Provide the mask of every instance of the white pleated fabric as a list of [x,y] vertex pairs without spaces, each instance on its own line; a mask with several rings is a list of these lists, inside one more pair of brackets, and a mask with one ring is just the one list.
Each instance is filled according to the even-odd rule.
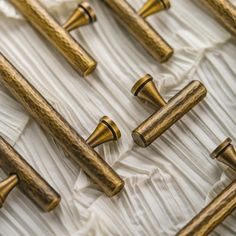
[[[236,146],[236,63],[235,59],[236,51],[235,41],[227,31],[199,5],[199,1],[180,0],[172,1],[172,8],[167,12],[163,12],[148,18],[149,23],[175,48],[175,54],[169,62],[162,65],[153,60],[113,17],[102,1],[90,0],[97,13],[98,22],[91,26],[84,27],[71,34],[97,59],[99,65],[95,73],[85,79],[79,76],[56,50],[33,29],[7,1],[0,0],[0,50],[26,77],[69,122],[85,139],[95,127],[100,117],[107,114],[118,124],[122,132],[122,139],[116,143],[105,144],[97,149],[100,154],[125,180],[125,189],[118,195],[109,199],[92,184],[81,170],[72,164],[54,142],[7,92],[1,84],[0,91],[0,134],[7,139],[62,196],[62,204],[51,213],[43,213],[17,189],[12,192],[0,212],[0,235],[7,236],[55,236],[105,236],[112,235],[161,236],[174,235],[197,213],[212,199],[226,187],[236,176],[231,170],[209,157],[210,152],[227,137],[231,137]],[[134,98],[130,90],[135,81],[146,73],[153,75],[155,82],[166,100],[170,98],[193,79],[202,81],[209,91],[206,99],[146,149],[136,146],[131,137],[131,131],[152,113],[154,109]],[[44,0],[45,7],[62,23],[78,1]],[[236,236],[236,216],[233,212],[211,235]],[[144,0],[129,0],[133,7],[137,9],[143,4]],[[1,179],[6,176],[1,171]]]

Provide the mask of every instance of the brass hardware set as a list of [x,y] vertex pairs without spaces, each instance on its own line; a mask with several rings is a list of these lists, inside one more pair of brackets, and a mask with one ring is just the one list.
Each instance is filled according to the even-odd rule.
[[[124,182],[121,178],[102,158],[95,150],[97,146],[110,141],[116,141],[121,137],[121,133],[117,125],[107,115],[101,118],[98,125],[86,141],[68,123],[4,56],[0,52],[0,81],[12,95],[50,136],[55,140],[65,153],[69,157],[78,164],[91,179],[109,197],[116,195],[124,188]],[[96,14],[88,2],[82,1],[69,18],[62,26],[57,22],[37,0],[9,0],[39,32],[51,43],[82,76],[86,76],[95,70],[97,63],[93,57],[77,42],[72,37],[69,32],[79,27],[92,23],[96,21]],[[196,105],[204,99],[208,91],[200,81],[192,81],[167,102],[161,95],[154,83],[152,76],[147,74],[136,82],[131,91],[133,95],[155,106],[157,110],[137,127],[133,130],[132,135],[134,142],[141,147],[147,147],[187,113]],[[0,166],[8,177],[0,183],[0,208],[14,187],[18,186],[21,191],[40,208],[44,211],[49,211],[55,208],[60,202],[60,195],[23,159],[20,154],[0,136]],[[137,12],[126,0],[103,0],[119,21],[147,51],[158,62],[166,62],[174,53],[173,49],[153,28],[146,20],[147,17],[159,12],[170,8],[170,0],[148,0]],[[234,181],[182,229],[177,236],[199,236],[207,235],[231,213],[236,206],[236,181]],[[234,35],[236,32],[236,8],[227,0],[200,0]],[[236,153],[229,137],[212,152],[211,157],[223,163],[236,170]]]
[[184,115],[196,105],[205,97],[207,93],[206,89],[202,83],[198,81],[192,81],[184,88],[166,103],[158,91],[154,84],[153,79],[150,75],[146,75],[137,81],[133,87],[131,91],[134,95],[151,103],[158,107],[158,110],[152,115],[138,126],[132,133],[133,141],[138,145],[142,147],[146,147],[151,144],[151,143],[168,129]]
[[[146,75],[138,80],[133,87],[131,91],[133,95],[157,107],[157,111],[134,130],[132,134],[135,143],[142,147],[146,147],[173,125],[177,121],[185,114],[202,100],[206,96],[207,91],[203,84],[198,81],[192,81],[184,88],[166,103],[153,82],[153,78],[149,75]],[[206,236],[230,214],[236,207],[236,181],[235,181],[229,186],[219,195],[176,235],[178,236]],[[215,159],[227,165],[236,171],[236,153],[229,137],[214,150],[210,156]]]

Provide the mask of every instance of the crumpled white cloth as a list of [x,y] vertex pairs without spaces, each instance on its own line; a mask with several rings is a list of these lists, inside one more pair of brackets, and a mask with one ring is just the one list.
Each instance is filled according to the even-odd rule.
[[[85,79],[79,76],[51,46],[26,22],[7,18],[2,15],[0,23],[0,49],[28,79],[71,124],[85,139],[93,129],[101,116],[108,115],[118,124],[122,132],[122,138],[119,142],[106,144],[97,149],[100,154],[125,180],[126,185],[124,191],[112,199],[108,198],[89,181],[82,171],[71,163],[54,143],[4,89],[0,85],[0,132],[42,175],[54,187],[59,191],[62,197],[61,207],[47,214],[41,212],[17,189],[11,193],[4,207],[0,212],[1,235],[8,236],[20,235],[79,236],[133,235],[144,236],[156,235],[173,236],[198,212],[228,184],[235,179],[236,175],[225,166],[210,158],[209,153],[227,137],[231,137],[236,147],[236,109],[235,105],[236,93],[236,66],[235,57],[236,53],[235,40],[217,21],[200,8],[196,1],[182,0],[172,1],[172,8],[167,12],[163,12],[147,19],[153,26],[175,49],[175,54],[169,62],[162,65],[155,62],[135,41],[112,16],[110,12],[101,1],[94,0],[90,2],[95,9],[98,17],[98,23],[73,32],[73,36],[100,62],[97,71]],[[131,131],[153,112],[153,108],[143,104],[131,95],[130,90],[135,81],[146,73],[152,74],[158,87],[166,100],[170,98],[193,79],[201,80],[209,90],[205,100],[197,106],[149,147],[144,149],[135,146],[131,137]],[[234,213],[222,224],[216,228],[212,235],[232,236],[236,234],[235,224],[236,218]],[[60,7],[56,9],[56,14],[62,21],[69,13],[69,8]],[[136,9],[141,6],[144,0],[129,0]],[[47,1],[53,4],[57,1]]]

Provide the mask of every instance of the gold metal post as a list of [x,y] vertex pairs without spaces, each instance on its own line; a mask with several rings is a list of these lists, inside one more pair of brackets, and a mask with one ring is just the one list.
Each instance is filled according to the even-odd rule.
[[17,175],[13,174],[14,175],[11,175],[6,179],[1,182],[0,183],[0,207],[1,209],[6,199],[9,194],[18,183],[18,180]]
[[132,88],[131,91],[134,96],[136,96],[141,99],[148,102],[153,105],[159,107],[157,108],[162,107],[166,105],[166,103],[165,101],[159,92],[153,81],[153,79],[151,75],[147,74],[136,82]]
[[236,153],[234,148],[232,144],[231,145],[232,140],[229,138],[228,138],[222,143],[212,152],[211,157],[214,159],[216,159],[221,162],[227,165],[236,171]]
[[3,171],[9,176],[7,179],[0,183],[0,206],[2,206],[7,196],[12,189],[17,185],[22,192],[37,205],[41,209],[46,212],[50,211],[57,207],[60,202],[60,196],[40,175],[22,158],[18,152],[14,149],[0,136],[0,166]]
[[97,20],[96,15],[94,11],[88,2],[83,2],[78,5],[78,6],[74,11],[72,14],[65,23],[64,22],[63,28],[69,32],[79,27],[87,25],[93,23]]
[[201,0],[200,2],[218,19],[220,23],[224,25],[232,34],[236,35],[236,7],[228,0]]
[[192,81],[184,88],[166,103],[156,88],[154,84],[150,75],[146,75],[137,82],[132,89],[133,94],[154,104],[161,108],[159,109],[152,115],[138,126],[132,133],[133,138],[135,143],[142,147],[146,147],[151,144],[151,143],[168,129],[183,116],[196,105],[205,97],[207,93],[206,89],[202,83],[198,81]]
[[[59,24],[43,7],[37,0],[9,0],[37,30],[53,45],[79,73],[84,76],[88,75],[94,71],[96,67],[97,63],[83,48],[79,43],[75,41],[71,35],[61,26]],[[81,9],[82,4],[80,4],[79,11],[81,11],[82,18],[84,17],[88,17],[89,13],[83,14],[83,11]],[[84,22],[80,16],[80,22],[77,24],[80,25]],[[70,30],[76,26],[74,25],[67,26]]]
[[0,80],[9,91],[15,99],[19,101],[22,105],[32,116],[45,131],[54,138],[68,156],[74,160],[86,173],[109,197],[113,196],[119,192],[123,188],[124,182],[118,175],[100,156],[92,147],[85,142],[85,141],[68,123],[45,99],[14,67],[3,55],[0,55]]
[[121,133],[118,127],[115,123],[115,122],[110,119],[109,117],[105,116],[101,118],[99,123],[98,125],[93,132],[86,141],[87,144],[94,148],[98,146],[107,142],[113,141],[117,141],[120,137],[121,139]]
[[[196,216],[176,235],[179,236],[205,236],[209,234],[216,226],[223,222],[223,221],[236,207],[236,181],[232,181],[234,182],[231,184],[224,190]],[[233,167],[235,171],[235,166],[232,166],[231,160],[235,160],[236,154],[233,146],[231,143],[231,139],[227,138],[223,143],[219,145],[211,155],[211,156],[216,157],[220,157],[221,161],[225,159],[224,163],[229,165],[229,167]]]
[[141,17],[145,18],[161,11],[169,9],[171,6],[170,1],[168,0],[147,0],[145,4],[143,6],[138,12],[138,13]]
[[[150,54],[155,59],[159,62],[165,62],[173,55],[173,50],[171,46],[151,27],[148,22],[146,22],[144,18],[139,15],[125,0],[103,0],[113,12],[117,18],[122,24],[135,38]],[[139,14],[150,14],[151,9],[155,8],[144,7],[150,9],[146,12],[150,13],[142,13],[143,11]],[[157,5],[159,6],[159,2]]]

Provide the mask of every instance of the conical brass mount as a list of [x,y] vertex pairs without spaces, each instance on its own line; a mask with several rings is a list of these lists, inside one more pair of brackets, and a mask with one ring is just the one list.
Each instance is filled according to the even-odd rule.
[[115,122],[110,119],[109,117],[105,116],[101,118],[98,125],[94,131],[89,137],[86,142],[92,147],[94,148],[102,144],[110,141],[114,141],[118,140],[121,136],[121,133],[118,127]]
[[139,15],[143,18],[145,18],[149,16],[164,10],[170,9],[171,5],[169,0],[148,0],[138,12]]
[[74,11],[72,14],[65,23],[64,22],[63,28],[69,32],[79,27],[93,23],[97,20],[96,15],[93,9],[88,2],[83,2],[78,5],[78,6]]
[[1,182],[0,183],[0,208],[2,207],[8,195],[12,190],[18,183],[18,179],[17,175],[14,174],[10,176],[6,179]]
[[224,142],[219,145],[211,154],[210,156],[214,159],[216,159],[221,162],[227,165],[236,171],[236,153],[233,145],[231,144],[232,140],[229,138],[227,138]]
[[146,74],[146,75],[138,80],[134,85],[131,90],[132,94],[135,96],[139,97],[141,99],[146,101],[159,108],[165,106],[166,104],[165,100],[162,97],[154,84],[152,76],[148,74]]

